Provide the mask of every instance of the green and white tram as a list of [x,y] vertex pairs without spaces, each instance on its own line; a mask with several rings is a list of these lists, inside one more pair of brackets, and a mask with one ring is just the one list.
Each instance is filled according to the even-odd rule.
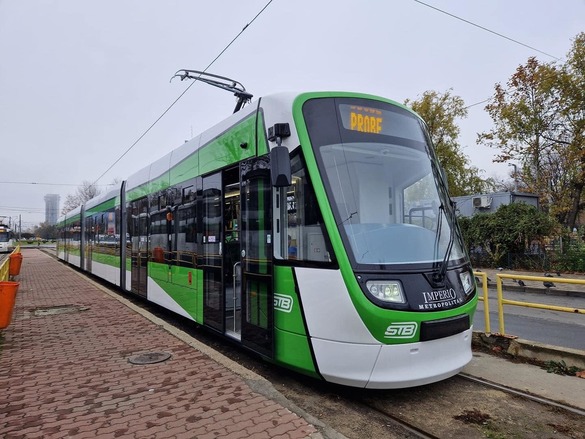
[[0,253],[8,253],[13,251],[16,247],[15,238],[14,234],[11,228],[7,225],[0,223]]
[[273,362],[334,383],[365,388],[395,388],[421,385],[451,377],[471,360],[472,321],[477,302],[475,282],[442,173],[422,119],[406,107],[384,98],[354,93],[317,92],[273,95],[262,98],[128,178],[119,188],[60,219],[59,258],[237,341]]

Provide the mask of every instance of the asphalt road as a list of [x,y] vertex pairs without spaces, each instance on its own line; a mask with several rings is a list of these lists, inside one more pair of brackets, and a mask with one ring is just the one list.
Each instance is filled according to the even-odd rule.
[[[504,305],[504,323],[505,333],[529,340],[561,347],[585,350],[585,314],[569,313],[509,305]],[[585,297],[579,297],[548,295],[536,293],[506,292],[505,299],[560,306],[581,309],[585,309]],[[489,302],[491,333],[499,332],[499,326],[498,307],[495,290],[489,290],[490,298]],[[485,331],[484,304],[480,300],[474,321],[474,330]]]

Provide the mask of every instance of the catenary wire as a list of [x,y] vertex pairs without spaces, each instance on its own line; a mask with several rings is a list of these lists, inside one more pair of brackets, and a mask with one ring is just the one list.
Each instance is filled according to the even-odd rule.
[[[94,182],[93,186],[106,174],[128,153],[133,149],[135,145],[139,143],[152,129],[174,106],[190,89],[197,81],[193,81],[163,112],[134,142],[130,147],[125,150],[123,154],[116,159]],[[269,0],[250,22],[245,25],[242,29],[229,43],[208,65],[202,72],[206,72],[229,48],[243,33],[266,9],[274,0]]]
[[45,211],[45,208],[31,207],[1,206],[0,207],[1,211],[21,212],[25,211],[29,213],[41,213]]
[[[79,184],[65,183],[59,183],[37,182],[33,182],[13,181],[0,181],[0,184],[26,185],[50,186],[74,186],[78,188]],[[103,185],[98,185],[101,186],[112,186],[109,184],[105,184]]]
[[[487,102],[491,100],[492,100],[493,96],[480,101],[466,106],[462,109],[468,109]],[[549,78],[553,78],[555,77],[551,74],[547,74],[542,77],[545,79]]]
[[468,109],[475,106],[485,103],[491,100],[491,96],[490,98],[485,99],[479,102],[474,103],[464,107],[463,109]]
[[453,14],[419,0],[413,0],[413,1],[422,5],[430,8],[456,19],[464,22],[480,29],[505,39],[514,43],[538,52],[554,59],[560,62],[561,59],[555,56],[545,52],[507,36],[475,23]]

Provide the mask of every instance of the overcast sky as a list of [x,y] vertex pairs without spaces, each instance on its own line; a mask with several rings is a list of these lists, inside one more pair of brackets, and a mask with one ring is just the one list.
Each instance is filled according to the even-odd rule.
[[[246,25],[262,10],[269,0],[137,0],[133,1],[115,0],[0,0],[0,216],[22,217],[23,228],[44,221],[44,195],[52,193],[61,195],[61,202],[85,180],[95,180],[109,168],[190,84],[169,78],[180,68],[204,70]],[[546,63],[556,59],[471,25],[412,0],[274,0],[211,67],[209,72],[238,79],[255,98],[275,92],[295,90],[347,90],[365,92],[396,100],[415,99],[427,90],[445,91],[451,88],[468,106],[491,97],[496,82],[505,82],[531,55]],[[585,30],[585,0],[425,0],[428,4],[564,60],[575,36]],[[200,83],[193,86],[161,120],[98,184],[109,184],[116,178],[122,180],[232,113],[236,99],[229,93]],[[511,167],[491,163],[497,151],[475,144],[477,133],[491,129],[492,123],[481,104],[470,108],[468,118],[460,122],[462,147],[474,166],[486,171],[482,176],[506,178]]]

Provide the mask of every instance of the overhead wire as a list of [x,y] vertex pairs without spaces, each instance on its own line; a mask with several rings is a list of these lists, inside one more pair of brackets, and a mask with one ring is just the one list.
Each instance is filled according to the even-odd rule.
[[[190,89],[196,82],[196,80],[190,84],[186,88],[161,114],[113,163],[93,182],[92,186],[97,186],[97,182],[106,174],[144,138],[153,128],[174,106]],[[219,53],[207,66],[202,72],[206,72],[232,45],[248,28],[252,24],[256,21],[259,17],[268,7],[274,0],[269,0],[261,9],[223,49]],[[80,186],[78,185],[59,183],[48,183],[26,182],[17,182],[8,181],[4,182],[0,182],[0,184],[18,184],[41,185],[64,186]],[[101,186],[111,186],[109,185],[98,185]]]
[[27,207],[7,206],[0,206],[1,211],[11,211],[33,213],[41,213],[45,211],[45,209],[44,208],[32,207]]
[[[488,102],[491,100],[492,100],[493,96],[480,101],[469,105],[464,107],[463,109],[468,109],[475,106]],[[545,79],[552,78],[554,78],[554,75],[552,74],[546,74],[542,77]]]
[[468,109],[475,106],[480,105],[487,102],[491,100],[491,96],[490,98],[488,98],[470,105],[464,107],[463,109]]
[[[0,184],[4,184],[25,185],[29,185],[50,186],[74,186],[78,188],[79,184],[65,183],[59,183],[37,182],[32,182],[12,181],[0,181]],[[104,184],[106,185],[98,185],[101,186],[111,186],[108,184]]]
[[[439,8],[431,5],[420,0],[412,0],[415,2],[451,17],[461,21],[502,38],[522,46],[530,49],[559,61],[562,59],[541,50],[498,32],[492,30],[486,27],[473,22]],[[475,103],[464,107],[464,109],[468,109],[473,107],[487,102],[491,100],[491,97]]]
[[[123,154],[119,157],[94,181],[93,186],[106,174],[128,153],[149,133],[152,129],[174,106],[190,89],[197,81],[193,81],[162,113],[134,142],[125,150]],[[220,52],[205,68],[202,72],[206,72],[229,48],[267,8],[274,0],[269,0],[259,12],[254,17],[250,22],[245,25],[242,29]]]
[[444,14],[473,26],[517,44],[535,51],[552,58],[558,61],[562,60],[557,57],[532,46],[526,44],[513,38],[512,38],[483,26],[458,16],[419,0],[412,0],[415,2]]

